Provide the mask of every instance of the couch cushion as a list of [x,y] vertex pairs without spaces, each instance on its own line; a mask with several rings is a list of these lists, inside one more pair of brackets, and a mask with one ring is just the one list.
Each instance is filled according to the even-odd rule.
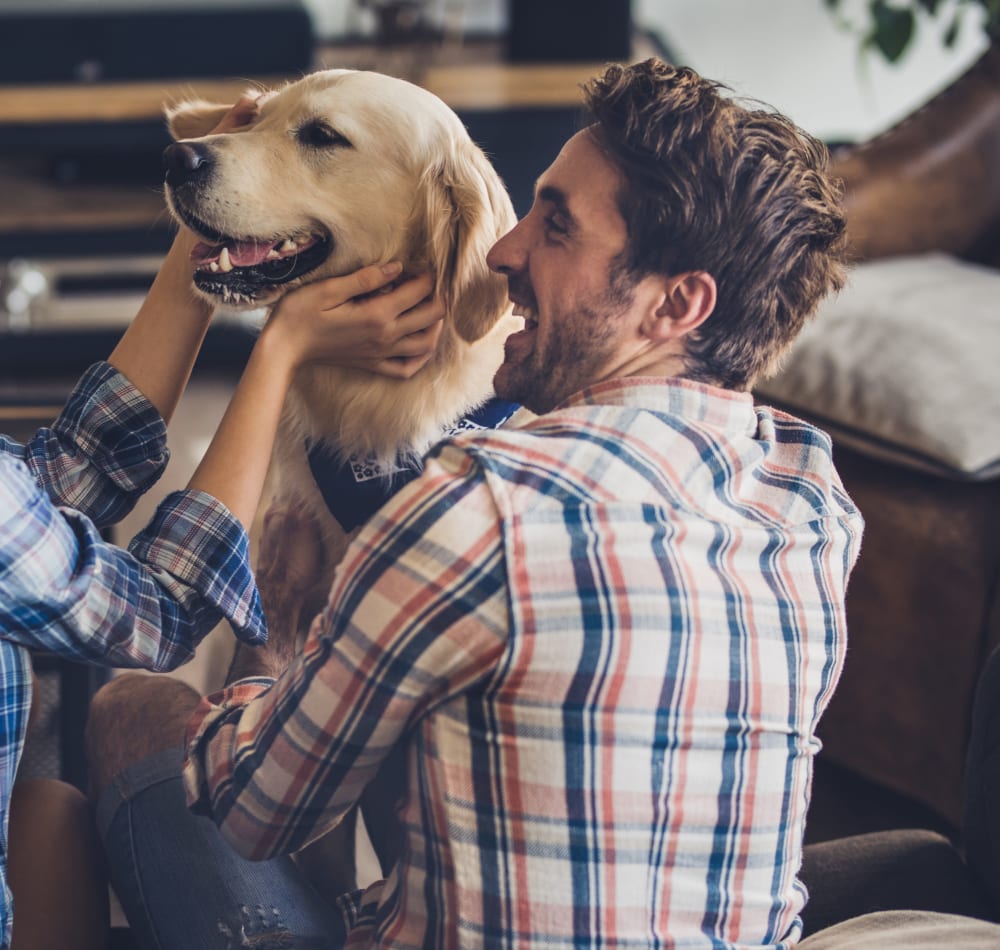
[[868,455],[951,478],[983,480],[1000,475],[1000,272],[936,253],[859,263],[852,269],[847,286],[838,296],[825,301],[794,344],[778,375],[756,386],[758,401],[774,404],[814,421],[831,433],[835,441]]

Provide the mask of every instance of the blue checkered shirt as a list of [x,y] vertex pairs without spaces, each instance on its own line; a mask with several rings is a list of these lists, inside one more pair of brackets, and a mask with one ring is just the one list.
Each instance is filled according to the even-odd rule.
[[222,504],[202,492],[175,492],[162,502],[150,524],[124,550],[105,541],[100,529],[121,519],[162,473],[168,458],[164,421],[140,392],[108,364],[93,365],[78,384],[57,421],[24,445],[0,435],[0,668],[2,696],[0,715],[0,875],[0,948],[9,946],[12,904],[6,886],[7,820],[11,787],[22,750],[31,695],[31,650],[40,650],[83,662],[158,670],[173,669],[189,659],[202,638],[225,616],[243,640],[259,644],[267,635],[249,562],[247,533]]

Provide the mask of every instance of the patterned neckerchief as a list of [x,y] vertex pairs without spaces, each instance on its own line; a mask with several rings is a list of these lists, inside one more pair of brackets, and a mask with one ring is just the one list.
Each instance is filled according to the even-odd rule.
[[[321,443],[311,444],[307,442],[306,447],[313,477],[330,511],[344,530],[348,532],[361,525],[397,491],[423,472],[423,457],[410,455],[400,456],[390,465],[381,465],[372,457],[352,456],[345,460],[340,458]],[[446,438],[468,430],[498,428],[508,421],[521,406],[517,404],[494,397],[443,431],[441,437]]]

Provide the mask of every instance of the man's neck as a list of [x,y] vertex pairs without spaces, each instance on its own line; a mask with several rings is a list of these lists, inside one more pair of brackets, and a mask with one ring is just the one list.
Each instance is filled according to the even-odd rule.
[[651,377],[670,378],[684,375],[686,367],[683,348],[662,344],[654,346],[647,346],[630,355],[612,367],[593,382],[597,382],[628,377]]

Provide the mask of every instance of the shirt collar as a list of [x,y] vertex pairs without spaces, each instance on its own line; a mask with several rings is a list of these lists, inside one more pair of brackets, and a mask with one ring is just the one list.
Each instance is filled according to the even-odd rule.
[[597,406],[606,405],[636,408],[680,417],[690,422],[706,424],[714,428],[751,434],[756,431],[758,423],[752,395],[746,392],[725,389],[712,385],[674,377],[621,377],[600,382],[581,390],[562,403],[555,412],[579,406]]

